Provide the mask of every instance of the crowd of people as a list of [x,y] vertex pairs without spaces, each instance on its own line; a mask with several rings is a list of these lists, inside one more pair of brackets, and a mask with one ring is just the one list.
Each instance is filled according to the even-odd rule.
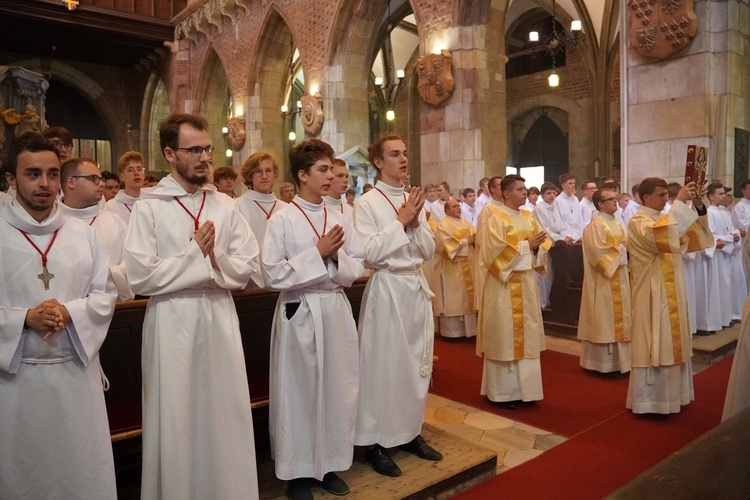
[[[434,336],[473,337],[484,365],[480,393],[509,410],[544,399],[540,355],[545,348],[542,310],[547,304],[551,282],[550,251],[553,245],[580,246],[585,266],[578,332],[583,344],[581,366],[604,373],[631,373],[626,406],[636,413],[673,413],[692,400],[691,334],[710,334],[740,319],[747,291],[743,244],[750,221],[750,180],[742,188],[743,199],[729,212],[732,199],[721,184],[680,186],[647,177],[626,197],[612,178],[583,182],[579,201],[573,174],[529,189],[518,174],[481,179],[478,189],[464,188],[455,195],[447,182],[409,187],[407,146],[400,137],[386,134],[369,147],[369,160],[378,173],[376,185],[365,185],[359,199],[349,185],[349,169],[326,142],[309,138],[289,151],[290,182],[273,189],[281,174],[278,160],[267,151],[252,153],[238,173],[231,167],[214,168],[207,121],[200,116],[177,113],[160,124],[160,145],[171,172],[151,186],[141,153],[129,151],[118,160],[117,173],[101,172],[93,160],[71,157],[72,136],[61,127],[23,134],[13,142],[3,171],[11,192],[0,194],[0,266],[5,290],[0,295],[0,444],[0,496],[116,498],[114,468],[103,390],[108,384],[97,359],[117,302],[147,296],[142,345],[143,445],[141,496],[145,498],[258,498],[252,415],[238,320],[231,291],[259,286],[280,292],[270,337],[269,432],[276,476],[286,482],[292,499],[312,498],[313,485],[343,496],[350,488],[336,473],[350,468],[356,445],[376,472],[393,478],[404,474],[388,450],[396,446],[430,462],[444,457],[420,436],[432,371]],[[343,290],[369,272],[358,323]],[[237,197],[239,178],[247,190]]]

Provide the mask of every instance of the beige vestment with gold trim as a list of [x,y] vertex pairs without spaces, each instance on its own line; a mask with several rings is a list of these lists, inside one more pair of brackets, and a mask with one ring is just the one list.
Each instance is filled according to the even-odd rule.
[[[626,406],[636,413],[678,413],[681,406],[694,399],[690,366],[692,351],[689,330],[685,281],[681,254],[710,246],[714,242],[705,216],[699,218],[695,211],[680,201],[675,201],[666,215],[643,205],[631,219],[628,226],[631,278],[631,343],[633,372],[631,376]],[[681,375],[668,373],[677,370]]]

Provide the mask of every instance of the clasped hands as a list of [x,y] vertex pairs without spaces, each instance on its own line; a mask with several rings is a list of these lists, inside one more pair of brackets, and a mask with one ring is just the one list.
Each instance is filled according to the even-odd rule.
[[420,213],[422,212],[425,200],[424,194],[419,186],[415,186],[410,189],[408,198],[406,202],[402,204],[398,211],[398,215],[397,219],[405,228],[409,226],[416,228],[420,226],[419,217]]
[[344,230],[341,225],[337,224],[321,237],[316,246],[322,258],[330,257],[336,261],[338,260],[337,252],[342,247],[345,242],[344,237]]
[[194,239],[200,248],[204,257],[208,255],[211,261],[212,267],[218,269],[218,266],[215,260],[214,252],[215,238],[215,229],[213,221],[207,220],[194,233]]
[[529,246],[531,250],[535,250],[542,244],[543,244],[547,237],[546,231],[539,231],[539,232],[529,236],[527,239]]
[[67,309],[55,299],[49,299],[32,308],[27,311],[25,322],[26,325],[36,330],[46,332],[43,338],[46,341],[54,334],[62,330],[72,320]]

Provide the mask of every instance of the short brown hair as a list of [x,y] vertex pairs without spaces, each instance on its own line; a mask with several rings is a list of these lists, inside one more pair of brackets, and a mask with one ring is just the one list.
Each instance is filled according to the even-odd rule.
[[270,152],[260,151],[259,152],[253,153],[244,163],[241,169],[241,174],[244,183],[248,188],[252,188],[252,171],[263,161],[269,159],[272,161],[274,171],[278,178],[279,172],[278,163],[275,158]]
[[318,161],[327,158],[333,161],[334,153],[333,148],[327,143],[318,139],[308,139],[294,146],[289,152],[289,157],[292,176],[298,186],[301,185],[298,174],[300,170],[309,173],[311,167]]
[[521,177],[520,175],[514,174],[510,174],[503,177],[500,186],[503,193],[510,188],[514,186],[516,182],[525,182],[525,178]]
[[395,134],[387,134],[378,138],[375,143],[369,146],[368,151],[368,158],[370,162],[374,167],[376,158],[383,159],[384,151],[383,152],[384,143],[390,141],[395,140],[404,141],[401,137]]
[[49,127],[42,132],[43,136],[48,139],[58,138],[62,140],[65,144],[73,144],[73,139],[72,135],[65,127],[59,126]]
[[179,133],[182,125],[186,124],[198,130],[203,131],[208,130],[208,123],[206,119],[199,115],[187,114],[173,114],[161,122],[159,129],[160,144],[162,152],[168,147],[173,150],[179,147]]
[[449,184],[446,182],[448,181],[443,181],[439,183],[439,185],[444,187],[446,191],[450,192],[451,190]]
[[18,156],[24,152],[28,152],[35,153],[45,151],[50,151],[54,153],[59,160],[60,156],[59,152],[47,138],[37,132],[30,131],[14,138],[8,151],[7,160],[3,171],[11,173],[16,178],[17,162]]
[[346,167],[348,170],[348,164],[343,160],[339,158],[333,158],[332,161],[332,165],[336,166],[337,165]]
[[542,184],[542,185],[540,189],[540,194],[544,194],[546,192],[551,190],[557,192],[558,190],[557,186],[552,182],[551,181],[547,181]]
[[561,185],[571,179],[575,180],[576,178],[572,173],[566,172],[559,176],[559,181],[560,185]]
[[98,167],[97,163],[93,160],[89,158],[82,158],[72,158],[63,163],[61,167],[60,180],[61,178],[61,186],[64,185],[67,178],[73,175],[77,175],[79,171],[79,167],[85,162],[90,163]]
[[715,194],[716,190],[717,190],[724,187],[722,183],[712,183],[708,185],[707,190],[707,195],[710,196]]
[[238,175],[234,168],[227,166],[218,168],[214,170],[214,183],[216,183],[222,179],[230,179],[234,180],[237,179]]
[[638,188],[638,194],[642,201],[644,195],[649,195],[653,194],[657,187],[662,187],[668,190],[668,185],[666,181],[660,178],[652,177],[642,179],[641,183],[637,184]]
[[140,162],[143,166],[144,162],[143,157],[141,153],[136,151],[128,151],[119,158],[117,164],[117,169],[120,174],[124,172],[125,168],[132,162]]
[[602,187],[604,188],[599,189],[593,194],[592,198],[592,202],[597,210],[600,210],[600,204],[604,201],[603,198],[604,193],[607,192],[613,193],[613,191],[607,188]]

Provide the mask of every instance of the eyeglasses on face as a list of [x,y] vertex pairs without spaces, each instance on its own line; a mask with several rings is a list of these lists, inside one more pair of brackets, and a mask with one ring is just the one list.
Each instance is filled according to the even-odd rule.
[[124,170],[124,173],[131,174],[135,172],[140,173],[146,172],[144,167],[129,167]]
[[186,151],[190,153],[194,157],[200,157],[204,151],[210,156],[214,151],[214,147],[212,146],[200,147],[202,146],[192,146],[194,147],[184,148],[177,147],[175,150]]
[[71,144],[65,143],[59,140],[50,140],[50,142],[55,148],[60,149],[68,149],[68,150],[72,149],[73,145]]
[[255,176],[256,175],[264,175],[269,177],[273,175],[275,171],[271,168],[272,169],[267,169],[263,170],[259,169],[255,169],[251,171],[251,175]]
[[103,177],[93,174],[91,175],[73,175],[70,177],[77,178],[84,178],[97,185],[103,184],[105,182],[103,178]]
[[617,197],[611,197],[607,198],[603,198],[599,201],[601,202],[616,201],[617,201]]

